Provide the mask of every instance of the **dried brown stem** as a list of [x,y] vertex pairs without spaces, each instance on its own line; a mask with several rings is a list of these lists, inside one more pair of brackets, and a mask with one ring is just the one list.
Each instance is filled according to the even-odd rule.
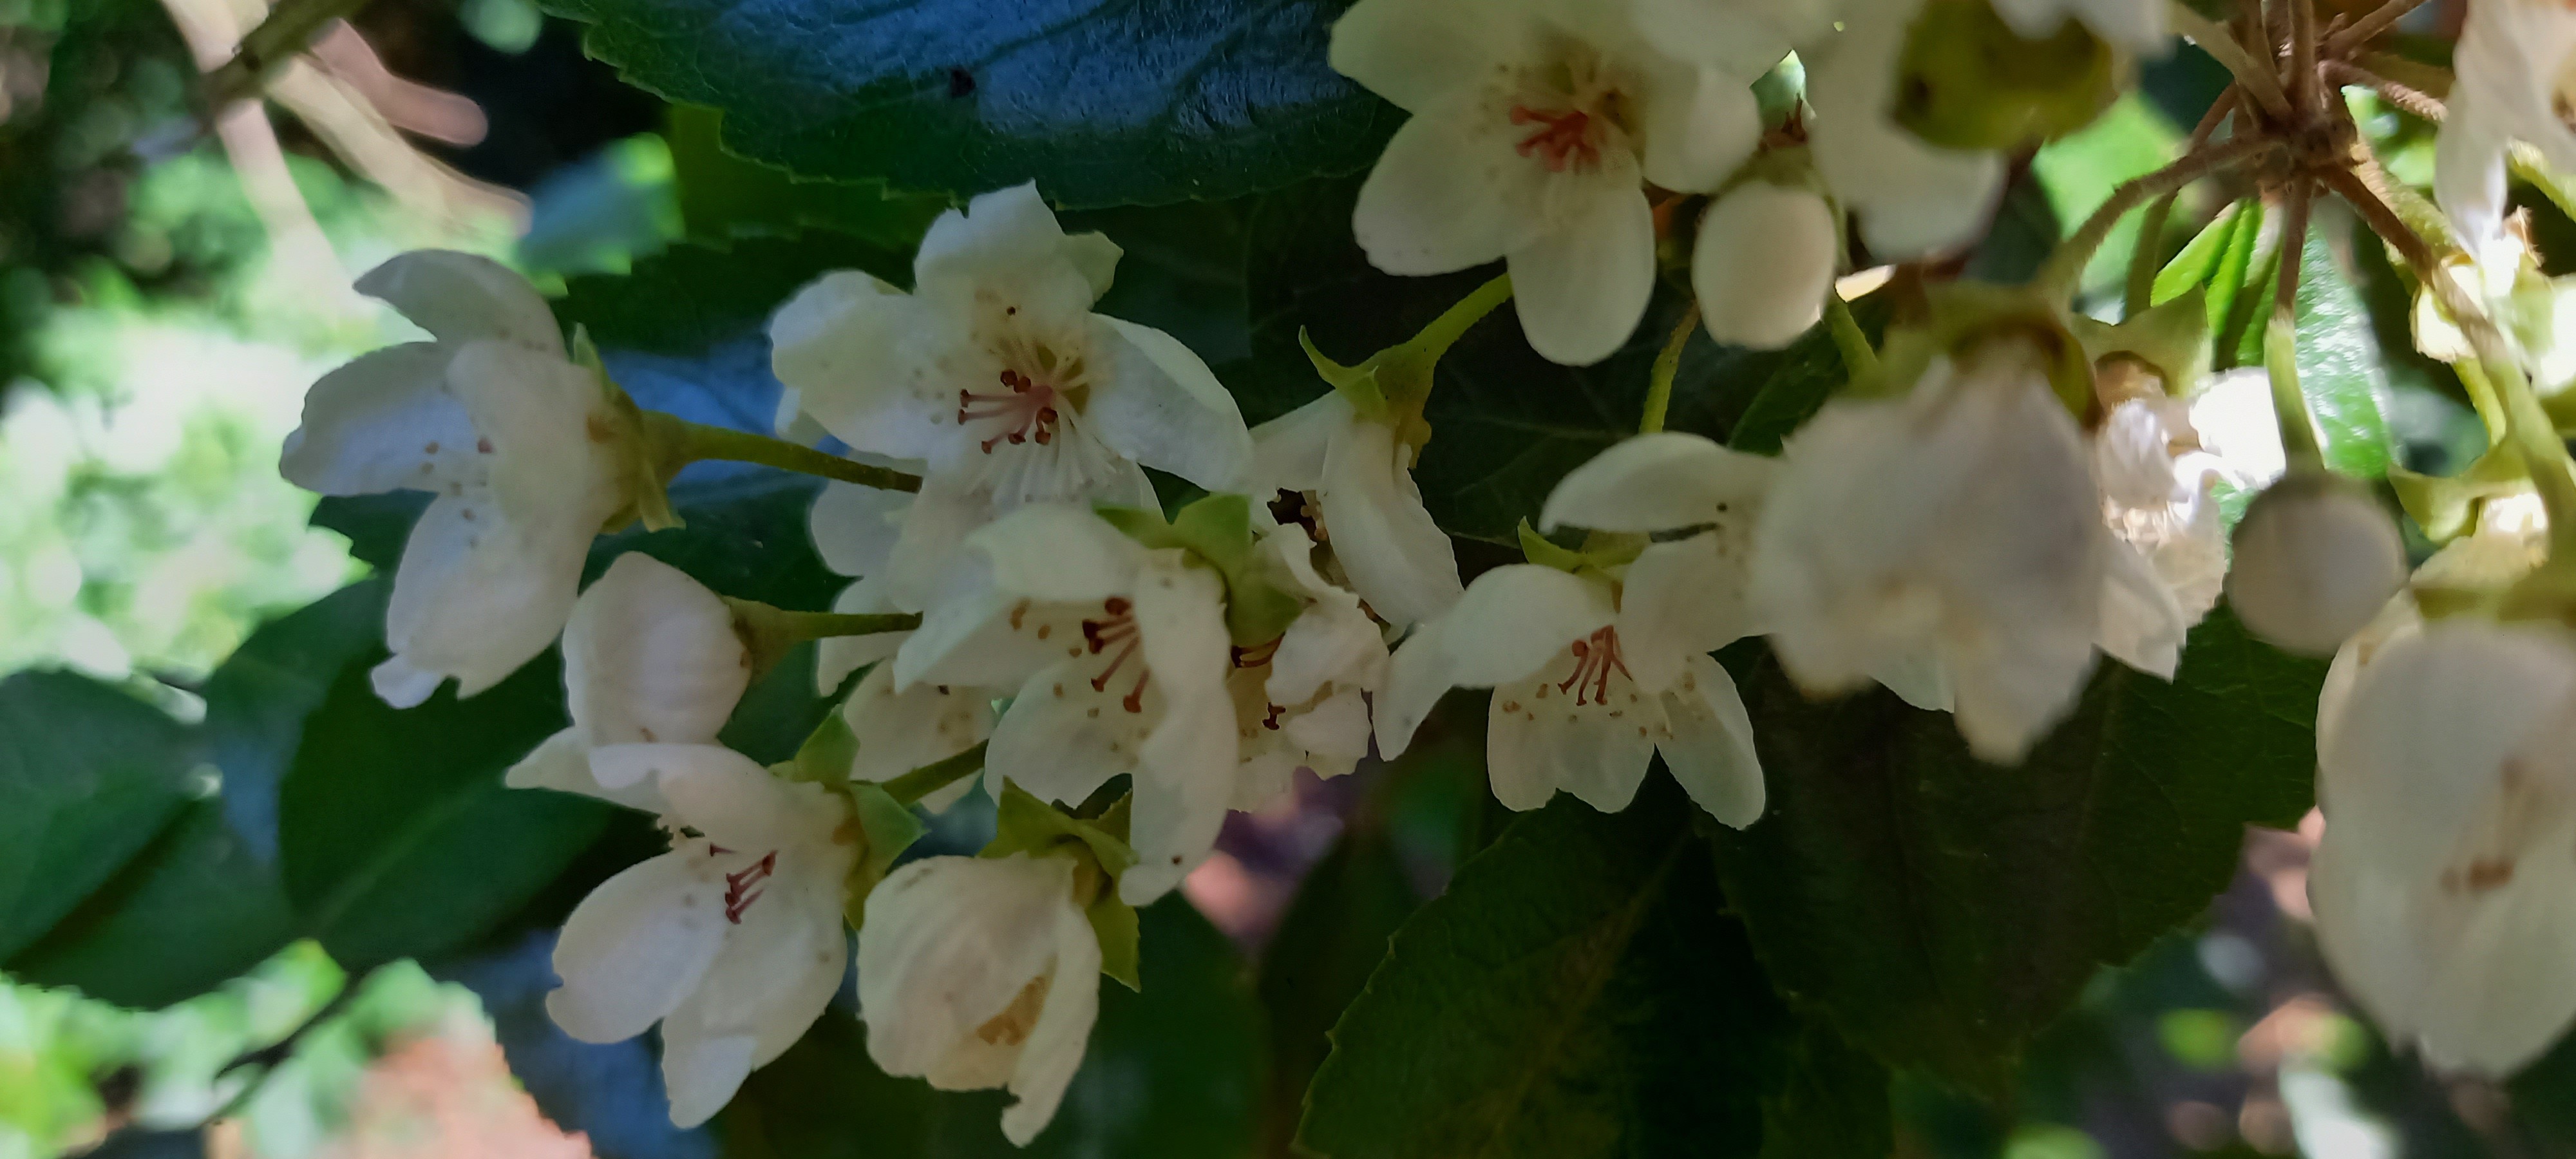
[[2410,114],[2438,124],[2446,119],[2446,107],[2442,101],[2423,92],[2378,75],[2350,62],[2330,61],[2323,66],[2324,75],[2339,85],[2354,85],[2372,89],[2393,106]]
[[2426,0],[2388,0],[2379,7],[2361,18],[2351,26],[2327,40],[2326,49],[2329,55],[2341,55],[2355,46],[2367,42],[2386,30]]
[[2177,0],[2168,6],[2176,29],[2221,63],[2260,105],[2264,112],[2275,119],[2287,119],[2292,109],[2276,72],[2276,66],[2268,50],[2260,63],[2225,28],[2211,21]]
[[2062,242],[2032,279],[2032,284],[2051,288],[2051,293],[2071,292],[2084,267],[2121,216],[2144,200],[2178,189],[2220,167],[2276,149],[2280,143],[2267,137],[2247,136],[2204,147],[2159,170],[2125,182],[2114,191],[2075,232]]
[[2290,95],[2295,108],[2312,117],[2323,108],[2324,102],[2316,56],[2317,43],[2314,10],[2309,0],[2282,0],[2282,5],[2289,13],[2289,78],[2296,87]]

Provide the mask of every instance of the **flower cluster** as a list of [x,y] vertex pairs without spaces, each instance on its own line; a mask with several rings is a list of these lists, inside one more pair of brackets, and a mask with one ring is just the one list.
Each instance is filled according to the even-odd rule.
[[[1834,289],[1855,254],[1912,260],[1974,233],[2000,189],[2006,150],[2089,114],[2128,54],[2162,52],[2168,8],[2139,0],[1359,0],[1332,32],[1332,65],[1410,113],[1360,190],[1351,230],[1378,269],[1416,276],[1507,266],[1414,338],[1347,366],[1308,346],[1323,394],[1254,429],[1208,364],[1170,334],[1096,312],[1122,254],[1100,234],[1068,234],[1033,185],[984,194],[929,227],[906,290],[859,271],[827,275],[781,306],[769,327],[791,441],[696,426],[638,407],[515,274],[455,253],[406,254],[361,281],[434,336],[363,357],[315,385],[283,470],[323,493],[431,492],[396,575],[377,690],[395,705],[484,690],[560,639],[571,723],[510,771],[510,784],[595,796],[660,817],[671,850],[601,885],[564,927],[550,1010],[575,1037],[607,1042],[660,1026],[674,1121],[701,1122],[826,1011],[856,948],[858,1010],[878,1066],[947,1089],[1007,1088],[1004,1134],[1024,1145],[1048,1124],[1081,1063],[1103,974],[1137,986],[1135,915],[1209,858],[1227,815],[1406,749],[1451,689],[1484,689],[1490,790],[1505,807],[1626,809],[1657,759],[1711,819],[1740,829],[1765,813],[1761,736],[1718,650],[1758,636],[1790,683],[1817,697],[1882,685],[1919,709],[1949,713],[1968,752],[2018,763],[2071,712],[2103,657],[2168,681],[2222,593],[2259,637],[2337,660],[2318,722],[2329,831],[2314,880],[2326,948],[2366,1006],[2438,1061],[2498,1070],[2519,1066],[2576,1016],[2566,933],[2576,929],[2576,585],[2573,581],[2576,479],[2528,393],[2549,349],[2492,323],[2539,273],[2496,209],[2509,139],[2569,148],[2543,89],[2466,85],[2442,143],[2444,194],[2471,254],[2426,278],[2426,347],[2499,396],[2489,469],[2558,518],[2500,530],[2510,505],[2494,486],[2460,503],[2485,521],[2409,577],[2396,525],[2363,484],[2328,472],[2292,357],[2298,261],[2284,263],[2265,368],[2211,373],[2204,303],[2134,289],[2116,326],[2071,311],[2072,283],[2120,213],[2234,159],[2286,165],[2284,252],[2296,255],[2315,188],[2359,199],[2300,149],[2333,122],[2305,74],[2246,73],[2181,163],[2125,187],[2022,287],[1911,279],[1875,347]],[[1520,533],[1523,560],[1468,576],[1414,478],[1443,354],[1506,300],[1538,354],[1585,365],[1626,347],[1668,274],[1718,341],[1776,349],[1826,321],[1849,380],[1769,456],[1661,428],[1687,323],[1656,370],[1638,430],[1564,476]],[[729,600],[645,553],[623,554],[580,587],[601,532],[673,523],[666,484],[699,458],[740,458],[829,477],[809,523],[820,558],[853,581],[828,612]],[[809,640],[831,716],[794,759],[765,769],[718,738],[753,679]],[[980,776],[998,831],[980,856],[897,859]],[[2565,17],[2488,4],[2462,47],[2555,78],[2519,25]],[[1940,35],[2055,54],[2009,82],[1960,74]],[[1754,90],[1796,50],[1805,102],[1767,122]],[[2477,999],[2488,982],[2556,1003],[2531,1020]]]

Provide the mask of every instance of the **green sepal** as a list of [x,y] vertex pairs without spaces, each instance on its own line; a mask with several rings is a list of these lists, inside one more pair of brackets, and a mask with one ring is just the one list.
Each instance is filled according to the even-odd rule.
[[1524,554],[1529,562],[1571,573],[1579,570],[1586,564],[1582,553],[1556,544],[1542,536],[1525,517],[1517,526],[1517,534]]
[[1369,421],[1393,424],[1395,413],[1378,381],[1383,353],[1356,366],[1344,366],[1325,356],[1313,342],[1307,329],[1301,326],[1298,333],[1299,344],[1317,372],[1335,391],[1351,403],[1359,416]]
[[1982,0],[1928,0],[1914,22],[1898,66],[1894,120],[1930,145],[1967,151],[2010,150],[2059,137],[2083,127],[2117,99],[2130,68],[2111,47],[2074,19],[2065,20],[2051,36],[2035,40],[2020,37]]
[[1126,842],[1127,810],[1122,805],[1095,819],[1087,820],[1071,816],[1004,779],[1002,796],[996,807],[996,836],[977,856],[997,859],[1021,852],[1036,856],[1069,853],[1084,857],[1112,880],[1136,864],[1139,857]]
[[859,741],[848,725],[842,712],[835,710],[828,713],[789,761],[773,767],[773,771],[787,780],[819,784],[837,790],[849,784],[848,775],[855,762]]
[[749,668],[754,680],[771,670],[794,647],[813,637],[793,623],[795,614],[762,602],[719,596],[732,612],[734,632],[745,646]]
[[670,504],[667,487],[685,461],[675,457],[679,447],[672,436],[678,425],[669,416],[643,410],[610,376],[586,327],[575,326],[569,346],[573,362],[591,373],[613,413],[609,430],[590,430],[591,438],[613,443],[626,502],[603,524],[603,531],[615,530],[639,522],[647,532],[674,529],[685,525]]
[[2460,473],[2450,476],[2428,476],[2392,464],[2386,475],[2403,509],[2436,544],[2445,543],[2474,529],[2478,505],[2487,500],[2528,492],[2533,488],[2520,456],[2507,447],[2495,447],[2482,454]]
[[1186,506],[1168,523],[1158,511],[1104,505],[1095,508],[1097,515],[1148,549],[1183,549],[1217,572],[1226,586],[1225,618],[1231,642],[1239,647],[1253,647],[1279,638],[1302,611],[1305,602],[1288,587],[1290,580],[1273,556],[1259,549],[1259,537],[1252,529],[1250,499],[1240,494],[1223,493],[1206,496]]
[[1068,857],[1076,862],[1076,894],[1100,943],[1103,973],[1134,989],[1140,989],[1137,915],[1118,895],[1117,879],[1139,859],[1126,841],[1130,798],[1122,798],[1096,819],[1076,818],[1037,798],[1006,779],[997,809],[996,837],[977,856],[997,859],[1019,854]]
[[2134,358],[2154,369],[2162,379],[2166,394],[2182,395],[2203,377],[2209,364],[2208,329],[2204,288],[2195,284],[2181,294],[2117,324],[2107,324],[2079,315],[2069,318],[2069,330],[2081,344],[2089,361],[2098,367],[2105,360],[2119,355]]
[[865,901],[874,888],[884,880],[897,858],[928,830],[911,808],[897,801],[876,784],[862,782],[845,784],[841,791],[850,804],[860,853],[846,879],[844,917],[854,930],[863,926]]
[[1856,377],[1847,389],[1858,397],[1887,397],[1907,394],[1938,357],[1964,358],[1985,342],[2008,338],[2028,339],[2041,355],[2051,388],[2079,421],[2089,418],[2095,409],[2092,364],[2064,306],[2033,287],[1961,281],[1925,287],[1927,314],[1921,321],[1889,327],[1881,347],[1876,375]]
[[1560,546],[1534,529],[1526,518],[1518,524],[1517,533],[1526,558],[1532,563],[1575,574],[1592,573],[1611,574],[1635,560],[1652,541],[1643,534],[1590,531],[1579,549]]
[[1101,953],[1101,973],[1125,985],[1132,991],[1141,991],[1139,921],[1135,909],[1120,899],[1115,890],[1103,888],[1086,909],[1086,916],[1095,934]]

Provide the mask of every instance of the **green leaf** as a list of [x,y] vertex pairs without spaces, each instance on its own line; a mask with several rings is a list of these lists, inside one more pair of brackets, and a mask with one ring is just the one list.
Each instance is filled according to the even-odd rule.
[[742,155],[815,177],[883,180],[896,187],[966,195],[1036,180],[1049,198],[1084,206],[1224,198],[1370,165],[1401,117],[1394,109],[1333,72],[1325,62],[1326,31],[1345,5],[1338,0],[1073,0],[1041,5],[979,0],[544,0],[549,11],[592,23],[585,47],[633,82],[671,99],[725,110],[725,143]]
[[[2042,146],[2031,163],[2058,221],[2071,231],[2104,203],[2120,184],[2163,167],[2183,138],[2141,93],[2134,92],[2118,101],[2080,131]],[[2134,250],[2143,214],[2132,213],[2117,223],[2086,265],[2083,283],[2090,290],[2113,285],[2124,273]]]
[[201,753],[186,727],[122,690],[69,672],[24,672],[0,681],[0,960],[9,957],[36,940],[149,844],[195,796],[194,775]]
[[1268,1017],[1270,1045],[1269,1093],[1264,1118],[1265,1154],[1286,1156],[1302,1112],[1308,1084],[1331,1050],[1329,1032],[1387,954],[1388,940],[1423,901],[1404,869],[1388,825],[1371,817],[1365,805],[1342,836],[1304,878],[1272,938],[1260,966],[1258,992]]
[[2392,461],[2393,446],[2385,415],[2389,392],[2384,360],[2368,309],[2320,224],[2307,233],[2296,303],[2297,360],[2302,390],[2319,427],[2323,456],[2330,469],[2362,479],[2382,475]]
[[2160,305],[2180,297],[2196,287],[2204,288],[2207,324],[2214,335],[2223,327],[2246,278],[2259,235],[2262,216],[2261,203],[2248,200],[2236,203],[2205,226],[2158,274],[2151,289],[2151,304]]
[[[1831,335],[1820,330],[1804,336],[1786,350],[1786,357],[1764,380],[1729,434],[1728,443],[1734,449],[1769,455],[1778,455],[1787,436],[1812,417],[1852,375]],[[1874,293],[1850,304],[1855,320],[1874,344],[1880,340],[1891,309],[1885,294]]]
[[920,1079],[888,1077],[868,1059],[863,1026],[842,1006],[830,1010],[779,1060],[753,1074],[717,1121],[727,1159],[1006,1159],[1069,1159],[1076,1156],[1172,1156],[1193,1159],[1237,1159],[1251,1153],[1259,1064],[1260,1023],[1230,943],[1183,900],[1171,896],[1142,911],[1142,994],[1101,981],[1099,1016],[1083,1062],[1052,1124],[1024,1150],[1014,1148],[999,1134],[999,1114],[1012,1099],[1000,1091],[937,1093]]
[[2252,640],[2223,609],[2196,628],[2173,684],[2106,663],[2071,716],[2017,768],[1998,768],[1970,758],[1949,715],[1914,710],[1881,689],[1819,704],[1801,693],[1764,653],[1741,682],[1769,784],[1770,813],[1752,827],[1716,840],[1728,895],[1783,991],[1823,1007],[1849,1039],[1892,1067],[1922,1068],[1965,1088],[1991,1093],[2006,1089],[2020,1048],[2070,1003],[2098,966],[2128,961],[2166,930],[2197,915],[2233,875],[2245,825],[2293,826],[2312,803],[2313,715],[2325,664],[2286,656]]
[[832,230],[892,251],[908,252],[950,200],[943,196],[889,193],[880,183],[800,179],[780,169],[737,157],[719,143],[723,116],[719,110],[674,104],[668,110],[663,133],[671,152],[674,185],[686,233],[695,238],[718,239],[749,234],[794,234],[804,229]]
[[1791,1045],[1786,1078],[1781,1088],[1765,1099],[1762,1110],[1764,1126],[1761,1159],[1882,1159],[1895,1151],[1887,1069],[1866,1053],[1849,1045],[1831,1026],[1821,1021],[1807,1021]]
[[281,790],[279,813],[284,885],[301,925],[353,972],[399,958],[432,956],[478,938],[541,891],[604,829],[615,807],[583,796],[504,788],[502,772],[565,722],[558,663],[551,654],[469,701],[458,701],[449,687],[418,708],[396,711],[376,697],[366,673],[377,652],[343,668],[310,720]]
[[[1414,474],[1437,523],[1453,535],[1513,546],[1516,523],[1536,512],[1562,475],[1638,428],[1651,365],[1687,307],[1687,294],[1665,286],[1622,351],[1591,367],[1563,367],[1531,352],[1508,305],[1477,324],[1438,362],[1426,417],[1434,431]],[[1324,355],[1343,365],[1358,365],[1378,351],[1402,342],[1499,272],[1498,266],[1434,278],[1398,278],[1374,270],[1351,236],[1357,181],[1312,182],[1262,199],[1248,226],[1246,269],[1252,324],[1250,364],[1217,368],[1251,422],[1260,423],[1328,392],[1297,340],[1302,329]],[[1702,332],[1687,344],[1675,381],[1667,429],[1722,436],[1768,377],[1792,356],[1716,346]]]
[[1390,954],[1333,1030],[1334,1051],[1314,1079],[1298,1144],[1330,1159],[1546,1156],[1754,1155],[1760,1147],[1765,1077],[1778,1072],[1777,1037],[1789,1019],[1754,960],[1742,928],[1725,915],[1707,851],[1689,827],[1692,811],[1667,778],[1656,777],[1630,811],[1605,816],[1566,796],[1521,819],[1461,869],[1445,895],[1422,908],[1394,937]]

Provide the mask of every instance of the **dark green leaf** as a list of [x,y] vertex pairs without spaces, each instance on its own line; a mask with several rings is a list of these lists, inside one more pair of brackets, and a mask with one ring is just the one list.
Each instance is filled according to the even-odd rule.
[[457,701],[450,687],[419,708],[395,711],[375,696],[365,670],[380,651],[342,669],[309,724],[281,790],[279,813],[284,884],[301,926],[353,972],[402,957],[429,957],[477,939],[541,890],[600,833],[614,807],[582,796],[504,788],[502,772],[565,722],[558,664],[551,654],[469,701]]
[[1390,954],[1335,1028],[1333,1054],[1314,1079],[1299,1144],[1331,1159],[1539,1156],[1753,1156],[1760,1148],[1765,1078],[1779,1072],[1778,1037],[1789,1018],[1756,964],[1742,928],[1726,916],[1706,848],[1690,831],[1691,808],[1666,778],[1656,777],[1627,813],[1605,816],[1567,797],[1521,819],[1460,870],[1446,895],[1424,907],[1394,938]]
[[0,960],[34,942],[94,890],[103,885],[170,823],[193,796],[192,773],[200,759],[198,746],[185,727],[124,691],[68,672],[28,672],[0,680]]
[[1873,1058],[1848,1044],[1828,1023],[1809,1020],[1793,1040],[1783,1087],[1764,1100],[1762,1159],[1883,1159],[1894,1151],[1889,1091],[1890,1073]]
[[1142,993],[1101,979],[1100,1014],[1083,1065],[1052,1124],[1025,1150],[1012,1148],[999,1132],[999,1112],[1012,1100],[1001,1092],[939,1093],[920,1080],[887,1077],[868,1059],[863,1026],[844,1008],[834,1007],[780,1060],[754,1074],[717,1121],[730,1159],[867,1159],[878,1156],[936,1159],[1101,1156],[1185,1156],[1194,1159],[1238,1159],[1251,1153],[1260,1062],[1258,1017],[1229,942],[1181,899],[1172,896],[1142,911]]
[[2324,663],[2290,658],[2250,639],[2223,609],[2196,629],[2175,683],[2105,664],[2074,713],[2017,768],[1998,768],[1970,758],[1949,715],[1916,711],[1880,689],[1821,704],[1802,695],[1764,654],[1743,684],[1770,788],[1770,813],[1756,825],[1717,840],[1728,895],[1782,990],[1826,1008],[1849,1039],[1892,1066],[1923,1068],[1972,1090],[2003,1090],[2022,1044],[2066,1007],[2100,964],[2126,962],[2170,927],[2195,917],[2232,877],[2245,825],[2293,826],[2312,803],[2313,714]]
[[1084,206],[1225,198],[1370,164],[1401,115],[1334,72],[1324,63],[1327,29],[1345,5],[1338,0],[1061,0],[1035,4],[981,0],[545,0],[549,10],[593,24],[586,47],[638,84],[673,100],[725,109],[725,142],[743,155],[816,177],[883,180],[897,187],[965,195],[1036,180],[1051,199]]
[[780,169],[735,156],[719,142],[723,114],[716,110],[686,105],[669,106],[664,133],[672,155],[673,180],[686,233],[693,238],[716,239],[751,234],[794,234],[809,228],[837,231],[891,251],[909,251],[949,200],[945,196],[888,193],[880,183],[800,179]]
[[2383,355],[2367,307],[2320,222],[2308,232],[2296,302],[2297,359],[2303,392],[2318,425],[2324,457],[2329,468],[2354,477],[2374,478],[2383,474],[2391,462],[2392,444],[2384,413],[2389,395]]
[[1309,871],[1278,926],[1261,965],[1258,991],[1268,1017],[1271,1050],[1264,1155],[1288,1157],[1310,1079],[1330,1051],[1329,1031],[1387,954],[1388,940],[1422,902],[1406,873],[1387,825],[1369,817],[1365,809],[1325,856]]

